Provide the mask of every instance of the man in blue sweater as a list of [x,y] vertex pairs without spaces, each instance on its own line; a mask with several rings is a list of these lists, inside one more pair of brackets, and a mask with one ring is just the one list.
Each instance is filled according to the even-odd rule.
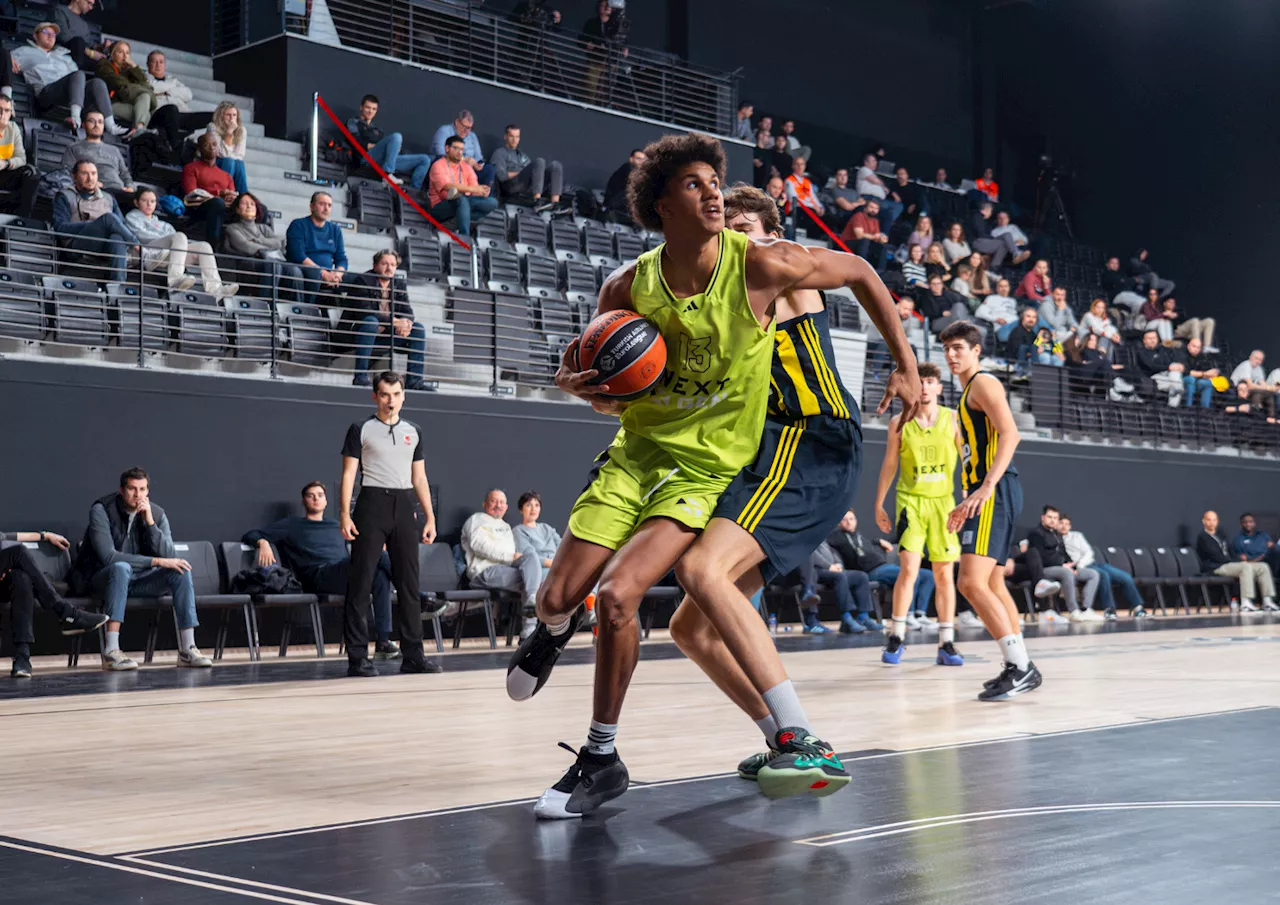
[[[345,595],[351,558],[337,520],[326,518],[327,496],[324,484],[313,480],[302,489],[302,500],[305,516],[284,518],[265,528],[248,531],[242,538],[242,544],[256,545],[258,566],[267,567],[277,561],[270,545],[277,544],[286,565],[294,572],[307,593]],[[401,652],[390,640],[392,622],[391,609],[391,568],[388,553],[383,550],[373,581],[372,598],[378,637],[375,652],[376,659],[396,659]]]
[[328,193],[321,191],[313,194],[310,201],[310,216],[292,221],[286,231],[286,258],[302,268],[308,304],[321,304],[316,295],[334,296],[338,294],[343,284],[349,280],[347,273],[348,263],[341,227],[329,220],[334,202]]
[[1268,532],[1258,529],[1254,514],[1246,512],[1240,518],[1241,532],[1231,541],[1230,548],[1232,554],[1239,562],[1264,563],[1269,566],[1274,576],[1280,563],[1280,553]]

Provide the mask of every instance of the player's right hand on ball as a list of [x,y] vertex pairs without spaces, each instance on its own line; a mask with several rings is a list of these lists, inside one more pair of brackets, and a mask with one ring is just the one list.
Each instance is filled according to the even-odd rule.
[[592,385],[588,383],[600,373],[596,370],[578,371],[577,356],[576,352],[579,341],[576,337],[566,348],[560,365],[555,375],[555,385],[563,391],[592,402],[600,401],[605,403],[613,401],[602,397],[608,390],[607,385]]

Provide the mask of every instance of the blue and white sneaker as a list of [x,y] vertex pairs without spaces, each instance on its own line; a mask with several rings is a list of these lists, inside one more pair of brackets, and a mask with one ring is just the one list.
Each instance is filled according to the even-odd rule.
[[952,642],[948,642],[939,646],[937,650],[936,665],[949,666],[962,666],[964,662],[962,655],[956,650]]
[[882,663],[890,665],[899,665],[905,646],[901,638],[896,635],[891,634],[889,637],[885,647],[882,651]]
[[820,622],[814,622],[804,626],[803,630],[805,634],[825,634],[831,632],[828,628]]
[[873,618],[870,613],[864,612],[856,615],[856,621],[868,630],[875,631],[884,631],[884,625]]

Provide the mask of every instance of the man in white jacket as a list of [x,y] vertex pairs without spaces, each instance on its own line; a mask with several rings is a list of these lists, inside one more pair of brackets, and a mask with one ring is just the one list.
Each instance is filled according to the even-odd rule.
[[475,586],[496,590],[516,591],[523,595],[525,617],[532,617],[535,612],[536,595],[543,575],[541,564],[536,557],[526,557],[517,552],[512,527],[502,519],[508,508],[506,495],[501,489],[493,488],[486,494],[482,512],[475,513],[466,520],[461,531],[461,545],[467,558],[467,576]]

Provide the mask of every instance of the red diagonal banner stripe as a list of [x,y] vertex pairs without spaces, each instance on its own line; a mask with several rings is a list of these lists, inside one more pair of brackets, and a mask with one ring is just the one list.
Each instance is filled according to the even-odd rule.
[[826,234],[837,246],[847,253],[853,253],[831,229],[811,210],[807,207],[797,202],[795,205],[804,211]]
[[364,159],[374,171],[378,173],[384,181],[429,222],[463,247],[470,250],[471,245],[441,224],[425,210],[400,186],[388,180],[388,175],[370,156],[367,151],[345,126],[321,97],[317,94],[317,102],[351,145]]

